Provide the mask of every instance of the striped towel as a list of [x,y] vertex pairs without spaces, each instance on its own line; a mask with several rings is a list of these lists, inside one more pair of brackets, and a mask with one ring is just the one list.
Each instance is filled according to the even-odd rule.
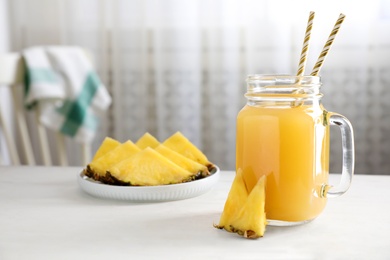
[[68,136],[81,143],[90,143],[95,136],[99,123],[99,119],[108,108],[111,103],[111,98],[105,87],[100,81],[83,49],[78,47],[52,46],[46,47],[32,47],[22,51],[26,66],[25,87],[25,104],[28,109],[34,109],[38,107],[41,111],[40,122],[49,128]]

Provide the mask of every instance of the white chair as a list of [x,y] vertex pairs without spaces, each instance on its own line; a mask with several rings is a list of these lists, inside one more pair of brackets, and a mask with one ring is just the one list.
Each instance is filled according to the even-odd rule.
[[[65,137],[59,133],[55,133],[54,137],[56,145],[49,145],[49,138],[46,129],[39,121],[39,108],[31,113],[35,113],[33,121],[36,128],[36,133],[40,151],[35,150],[31,142],[31,127],[26,120],[26,112],[23,103],[23,95],[21,90],[23,87],[24,71],[25,69],[23,59],[19,53],[0,53],[0,88],[5,87],[9,87],[12,98],[13,107],[13,111],[3,111],[0,105],[0,128],[4,135],[12,164],[15,165],[25,164],[30,165],[37,165],[36,155],[40,153],[42,164],[46,166],[54,165],[52,155],[57,155],[57,160],[59,165],[64,166],[69,165],[69,160],[66,149]],[[80,145],[82,153],[80,165],[87,165],[91,157],[91,147],[87,144]],[[6,121],[6,113],[11,114],[11,118],[15,118],[14,126],[17,131],[13,130],[13,126],[9,125]],[[24,152],[25,163],[20,160],[22,156],[18,151]],[[2,160],[0,159],[0,165]]]

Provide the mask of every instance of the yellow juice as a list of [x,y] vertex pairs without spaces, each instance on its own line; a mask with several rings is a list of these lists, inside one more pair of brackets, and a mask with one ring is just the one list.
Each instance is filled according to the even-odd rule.
[[314,219],[324,209],[326,202],[326,198],[321,198],[319,193],[323,184],[327,183],[329,164],[329,128],[324,110],[320,104],[303,105],[296,106],[275,107],[246,105],[237,116],[236,163],[236,171],[242,171],[248,192],[252,189],[259,178],[263,175],[267,175],[266,190],[266,200],[265,204],[267,219],[291,222],[299,222]]

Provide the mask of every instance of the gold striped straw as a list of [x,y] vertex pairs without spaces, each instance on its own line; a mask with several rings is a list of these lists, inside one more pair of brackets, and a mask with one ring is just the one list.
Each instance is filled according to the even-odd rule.
[[305,34],[303,45],[301,53],[297,75],[297,76],[301,76],[304,74],[307,58],[307,53],[309,48],[309,44],[313,22],[315,14],[315,12],[311,11],[309,15],[308,21]]
[[328,53],[338,32],[340,27],[344,20],[345,16],[344,14],[340,14],[338,19],[335,24],[331,33],[329,36],[327,41],[323,48],[323,49],[318,59],[313,68],[313,70],[310,75],[313,76],[318,76],[319,72]]

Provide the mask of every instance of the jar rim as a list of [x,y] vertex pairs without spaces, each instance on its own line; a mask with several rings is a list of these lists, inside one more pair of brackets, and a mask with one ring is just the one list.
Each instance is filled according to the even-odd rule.
[[321,78],[318,76],[301,76],[282,74],[254,74],[247,77],[247,91],[245,95],[247,99],[254,100],[283,100],[298,99],[303,100],[315,98],[321,99],[322,95],[320,92],[321,85]]
[[304,85],[307,84],[321,84],[321,77],[319,76],[304,75],[302,76],[293,75],[285,74],[249,74],[246,79],[247,83],[255,82],[260,81],[285,81],[286,83],[290,83],[299,82]]

